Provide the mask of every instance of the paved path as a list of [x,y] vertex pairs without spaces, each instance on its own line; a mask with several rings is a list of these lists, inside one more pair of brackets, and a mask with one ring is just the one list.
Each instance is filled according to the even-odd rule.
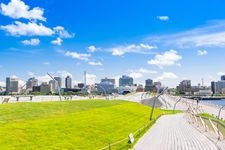
[[215,144],[202,134],[195,128],[187,122],[188,121],[184,118],[184,114],[178,114],[174,115],[166,115],[161,117],[156,123],[138,142],[133,149],[138,150],[218,150],[218,149]]

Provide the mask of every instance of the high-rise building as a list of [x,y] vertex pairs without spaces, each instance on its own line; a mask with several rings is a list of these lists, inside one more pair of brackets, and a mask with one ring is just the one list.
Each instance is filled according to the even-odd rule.
[[97,88],[98,92],[100,92],[106,94],[113,93],[115,89],[114,88],[114,84],[113,83],[109,81],[104,81],[106,82],[102,82],[98,84],[97,83]]
[[33,77],[34,78],[29,78],[27,82],[26,83],[26,89],[28,90],[32,90],[33,88],[33,86],[38,86],[38,80]]
[[50,89],[49,83],[48,85],[46,82],[43,82],[40,86],[40,92],[44,94],[49,94],[51,92]]
[[153,84],[153,80],[149,79],[148,79],[146,80],[145,81],[145,86],[152,86]]
[[211,89],[214,95],[215,94],[224,94],[225,92],[225,80],[220,80],[222,81],[213,82],[215,81],[211,82]]
[[56,85],[56,81],[54,80],[50,80],[49,82],[50,90],[52,93],[55,93],[59,90],[55,88],[58,87]]
[[69,76],[68,75],[65,79],[65,87],[68,88],[72,88],[72,78]]
[[133,78],[128,76],[123,75],[119,80],[119,86],[132,86],[133,84]]
[[145,81],[145,91],[147,92],[148,91],[152,91],[153,87],[153,80],[149,79],[148,79],[146,80]]
[[82,89],[83,88],[85,87],[84,83],[78,83],[78,88]]
[[115,79],[109,78],[108,78],[101,79],[101,82],[110,82],[114,84],[115,86]]
[[225,80],[225,75],[222,75],[221,78],[221,80]]
[[58,84],[60,89],[62,86],[62,78],[60,77],[54,77],[54,81],[55,80],[59,83],[57,84],[56,82],[56,88],[58,88]]
[[182,94],[190,93],[191,91],[191,80],[184,80],[182,81],[181,81],[178,87],[177,86],[178,91]]
[[6,80],[6,93],[9,94],[18,94],[19,90],[19,86],[18,79],[14,78],[7,77]]

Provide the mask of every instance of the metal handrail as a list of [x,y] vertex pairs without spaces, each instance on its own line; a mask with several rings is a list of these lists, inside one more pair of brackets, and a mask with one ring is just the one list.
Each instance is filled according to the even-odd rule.
[[169,88],[167,87],[162,91],[161,92],[157,97],[154,97],[152,108],[150,116],[150,120],[152,120],[152,118],[155,106],[156,99],[157,99]]
[[182,97],[181,97],[177,100],[179,101],[176,101],[173,108],[173,113],[175,110],[175,108],[178,102],[182,100]]

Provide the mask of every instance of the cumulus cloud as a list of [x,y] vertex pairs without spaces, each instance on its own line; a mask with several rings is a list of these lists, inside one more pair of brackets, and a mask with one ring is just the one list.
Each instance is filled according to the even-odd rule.
[[44,11],[45,10],[39,7],[35,7],[32,9],[22,1],[20,0],[12,0],[7,4],[1,3],[0,12],[5,16],[12,17],[10,18],[18,19],[23,18],[31,20],[37,20],[46,21],[46,18],[43,17]]
[[27,40],[21,41],[22,44],[27,45],[36,46],[40,44],[40,40],[38,39],[29,39],[31,40]]
[[169,20],[169,16],[157,16],[157,20],[158,19],[162,21],[168,21]]
[[55,34],[59,35],[60,38],[70,38],[74,37],[74,34],[70,33],[63,28],[65,27],[59,26],[55,27],[53,29],[55,32]]
[[208,54],[209,53],[205,50],[198,50],[197,53],[198,56],[203,56]]
[[93,45],[92,45],[87,48],[88,50],[88,52],[93,53],[99,50],[99,48],[98,48]]
[[163,74],[159,76],[154,80],[159,81],[169,80],[176,79],[178,78],[177,75],[171,72],[163,72]]
[[98,66],[102,66],[103,64],[99,61],[89,61],[88,63],[89,65]]
[[225,75],[225,72],[218,72],[217,75],[220,76]]
[[51,41],[51,45],[52,44],[56,45],[61,46],[63,41],[62,39],[58,37],[56,40]]
[[128,75],[131,77],[135,79],[138,79],[143,77],[143,74],[139,72],[132,72]]
[[60,70],[56,72],[58,76],[63,77],[61,78],[66,78],[68,76],[72,77],[72,73],[69,72],[65,70]]
[[5,87],[6,83],[5,85],[5,82],[1,82],[0,80],[0,85],[1,87]]
[[69,51],[66,51],[65,54],[65,56],[73,57],[72,58],[81,60],[88,61],[91,56],[91,54],[81,53]]
[[144,77],[146,75],[153,74],[157,74],[157,71],[153,70],[149,70],[144,68],[139,68],[141,69],[132,70],[128,71],[130,72],[129,76],[133,77],[134,79],[138,79]]
[[35,76],[34,75],[34,73],[29,71],[29,72],[26,73],[31,77]]
[[182,59],[182,56],[178,55],[177,51],[173,50],[168,50],[170,51],[167,51],[162,54],[157,54],[154,59],[149,60],[148,63],[148,64],[155,65],[161,68],[166,67],[164,66],[169,66],[176,65],[177,62]]
[[108,48],[109,51],[112,52],[112,55],[117,56],[121,56],[127,53],[133,53],[146,54],[150,53],[152,49],[156,49],[158,47],[150,45],[141,43],[142,44],[136,45],[137,44],[123,45],[111,48]]
[[42,24],[40,23],[38,24],[34,22],[24,23],[17,21],[16,20],[14,24],[13,24],[2,26],[0,26],[0,29],[6,31],[9,35],[16,36],[50,36],[54,34],[54,31],[50,28],[46,27]]
[[48,82],[53,79],[50,79],[52,78],[48,76],[48,75],[45,75],[41,76],[36,76],[36,79],[38,79],[39,84],[43,82]]

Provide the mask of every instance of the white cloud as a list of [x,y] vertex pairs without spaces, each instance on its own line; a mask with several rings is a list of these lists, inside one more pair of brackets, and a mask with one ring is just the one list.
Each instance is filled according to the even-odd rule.
[[0,26],[0,29],[3,30],[4,30],[9,34],[13,36],[50,36],[54,34],[54,32],[53,30],[49,28],[44,26],[44,25],[40,23],[41,24],[38,24],[34,22],[29,22],[28,24],[17,21],[14,22],[16,23],[4,26]]
[[89,46],[87,49],[89,50],[87,51],[93,53],[99,50],[99,48],[97,48],[93,45]]
[[174,50],[171,50],[167,51],[162,54],[157,54],[154,59],[149,60],[148,63],[148,64],[155,65],[161,68],[166,67],[164,66],[169,66],[176,65],[177,62],[182,59],[182,56],[178,55],[178,53]]
[[198,50],[197,53],[198,56],[203,56],[208,54],[209,53],[205,50]]
[[36,46],[40,44],[40,40],[38,39],[29,39],[31,40],[27,40],[21,41],[22,44],[27,45]]
[[155,80],[155,81],[159,81],[170,80],[177,79],[178,78],[177,75],[171,72],[163,72],[163,74],[162,75],[157,77]]
[[109,51],[112,52],[112,55],[117,56],[121,56],[127,53],[133,53],[146,54],[150,53],[152,49],[156,49],[158,47],[150,45],[141,43],[142,44],[137,45],[133,44],[129,45],[123,45],[111,48],[108,48]]
[[103,64],[99,61],[89,61],[88,63],[89,65],[98,66],[102,66]]
[[152,74],[156,74],[157,72],[157,71],[145,69],[146,68],[139,68],[141,69],[133,70],[128,71],[130,72],[129,76],[133,77],[134,79],[138,79],[144,77],[146,75]]
[[0,85],[1,87],[5,87],[6,83],[5,85],[5,82],[1,82],[0,80]]
[[32,77],[34,76],[34,73],[32,72],[27,72],[28,75]]
[[44,11],[45,10],[39,7],[35,7],[32,9],[22,1],[20,0],[12,0],[7,4],[1,3],[0,12],[4,15],[12,18],[17,19],[23,18],[31,20],[37,20],[46,21],[46,18],[43,17]]
[[157,16],[157,20],[158,19],[162,21],[168,21],[169,20],[169,16]]
[[220,76],[225,75],[225,72],[218,72],[217,75]]
[[143,74],[139,72],[132,72],[128,75],[131,77],[135,79],[142,78],[143,76]]
[[97,76],[93,74],[88,74],[87,72],[86,77],[86,81],[88,85],[92,85],[95,84],[95,83]]
[[215,47],[213,46],[220,47],[224,47],[225,45],[225,20],[221,20],[223,21],[211,21],[207,24],[200,27],[185,31],[173,34],[155,36],[151,36],[146,39],[147,41],[151,41],[153,43],[163,45],[168,47],[169,46],[176,46],[180,48],[200,47]]
[[137,70],[138,72],[148,74],[156,74],[158,72],[154,70],[150,70],[143,68],[139,68],[141,69]]
[[63,41],[62,39],[58,37],[56,40],[51,41],[51,44],[57,45],[61,46]]
[[51,63],[47,62],[43,62],[44,65],[49,65]]
[[57,74],[58,75],[63,78],[66,78],[68,76],[72,77],[72,74],[69,72],[64,70],[60,70],[56,72]]
[[88,61],[91,56],[91,54],[80,53],[68,51],[66,51],[65,54],[65,56],[73,57],[72,58],[81,60]]
[[41,76],[37,76],[36,79],[38,79],[39,84],[43,82],[48,82],[53,79],[50,79],[52,78],[48,76],[48,75],[45,75]]
[[74,34],[70,33],[63,28],[65,27],[59,26],[55,27],[53,29],[57,35],[59,35],[60,38],[70,38],[74,37]]

